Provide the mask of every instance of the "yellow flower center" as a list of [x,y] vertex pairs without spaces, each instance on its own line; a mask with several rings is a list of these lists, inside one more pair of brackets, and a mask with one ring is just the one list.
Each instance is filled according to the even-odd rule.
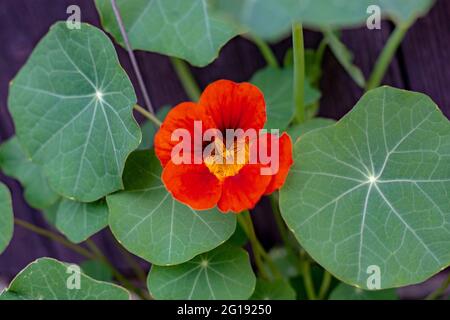
[[235,141],[232,146],[227,149],[223,142],[217,138],[214,142],[214,149],[211,155],[205,158],[204,162],[208,169],[213,174],[221,181],[228,177],[237,175],[242,168],[248,163],[249,157],[249,149],[248,144],[244,141]]

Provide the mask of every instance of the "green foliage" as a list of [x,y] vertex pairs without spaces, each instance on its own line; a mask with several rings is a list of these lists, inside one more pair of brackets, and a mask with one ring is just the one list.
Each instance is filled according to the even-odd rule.
[[316,130],[304,135],[294,147],[295,164],[280,194],[280,204],[283,217],[302,245],[316,261],[345,282],[366,288],[369,267],[374,265],[380,268],[381,288],[396,287],[421,282],[450,264],[450,252],[446,249],[450,244],[450,214],[447,195],[450,187],[450,124],[431,100],[426,95],[385,87],[368,92],[349,114],[335,125]]
[[330,295],[329,300],[397,300],[398,298],[395,289],[377,290],[365,290],[348,285],[344,283],[340,283],[332,292]]
[[288,128],[287,132],[290,136],[292,140],[292,141],[296,142],[301,136],[311,131],[321,128],[329,126],[335,123],[335,121],[331,119],[323,118],[314,118],[312,119],[305,122],[305,123],[294,125]]
[[[233,24],[211,12],[209,7],[211,0],[136,0],[132,1],[124,0],[118,0],[117,3],[130,41],[133,48],[155,52],[184,59],[196,66],[205,66],[214,60],[218,55],[220,48],[238,34]],[[123,40],[109,0],[96,0],[96,5],[101,18],[103,27],[114,36],[119,43],[123,46]]]
[[[124,289],[111,283],[101,282],[93,279],[82,273],[77,274],[73,269],[69,269],[70,265],[50,258],[41,258],[31,263],[14,278],[7,289],[0,294],[0,300],[104,300],[128,300],[130,297],[128,292]],[[75,285],[71,281],[70,277],[76,275],[80,275],[80,285],[79,289],[69,289],[68,284]]]
[[125,160],[130,152],[139,146],[141,135],[140,130],[132,115],[132,108],[136,101],[134,90],[126,74],[119,64],[113,45],[102,31],[87,24],[82,24],[80,29],[69,30],[64,23],[56,23],[37,46],[28,61],[11,83],[8,103],[16,128],[16,133],[20,143],[31,157],[33,162],[42,166],[53,190],[66,197],[86,202],[95,201],[107,194],[122,188],[121,176]]
[[[147,150],[152,148],[153,147],[154,137],[158,129],[155,125],[155,124],[150,121],[145,121],[141,127],[142,135],[142,139],[141,143],[138,148],[140,150]],[[169,106],[163,106],[156,114],[157,118],[161,121],[163,121],[169,111],[170,111],[171,107]]]
[[284,280],[275,280],[272,282],[265,280],[261,279],[257,279],[256,287],[254,293],[250,299],[253,300],[295,300],[296,294],[289,284],[289,283]]
[[206,253],[202,254],[187,262],[179,265],[167,267],[153,266],[148,277],[148,285],[151,295],[157,299],[186,299],[191,300],[214,299],[224,300],[233,299],[245,299],[249,298],[255,288],[255,284],[256,280],[251,267],[248,255],[244,250],[234,247],[228,245],[224,245]]
[[113,279],[113,275],[110,269],[106,264],[97,260],[86,260],[80,264],[80,266],[83,272],[84,273],[88,276],[96,280],[109,282]]

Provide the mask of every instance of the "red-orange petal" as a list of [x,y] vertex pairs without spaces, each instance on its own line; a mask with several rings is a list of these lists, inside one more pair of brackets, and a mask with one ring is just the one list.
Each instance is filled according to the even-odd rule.
[[204,113],[204,109],[191,102],[185,102],[179,104],[170,110],[155,136],[154,143],[156,154],[163,167],[171,160],[171,152],[174,146],[178,144],[178,141],[172,141],[171,137],[173,132],[177,129],[185,129],[189,131],[192,140],[191,149],[193,153],[194,129],[194,121],[197,120],[202,121],[202,132],[198,133],[201,139],[204,131],[212,126],[212,120]]
[[273,175],[269,184],[265,192],[266,195],[270,194],[276,190],[282,187],[287,177],[289,170],[293,163],[292,146],[292,141],[289,135],[284,132],[279,139],[279,162],[278,171]]
[[216,125],[219,130],[232,129],[243,129],[241,130],[253,129],[258,130],[263,128],[266,121],[266,108],[263,94],[257,87],[249,83],[237,83],[227,80],[218,80],[209,85],[202,94],[199,101],[199,105],[205,108],[207,113],[211,116]]
[[203,164],[196,165],[192,164],[175,164],[170,160],[163,169],[162,180],[168,190],[173,196],[174,198],[196,210],[204,210],[214,208],[219,200],[221,193],[221,183],[214,175],[210,173],[207,167]]
[[261,165],[257,164],[249,164],[242,168],[237,175],[224,179],[222,187],[222,194],[218,203],[218,208],[223,212],[227,212],[231,211],[235,213],[238,213],[247,209],[252,209],[260,199],[271,180],[271,176],[264,176],[260,174]]

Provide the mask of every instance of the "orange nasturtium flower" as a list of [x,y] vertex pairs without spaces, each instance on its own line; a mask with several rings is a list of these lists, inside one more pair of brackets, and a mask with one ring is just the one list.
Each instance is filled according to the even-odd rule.
[[[285,132],[280,136],[264,133],[251,141],[247,139],[243,144],[239,144],[244,153],[243,161],[238,161],[239,156],[230,161],[220,161],[236,154],[238,147],[237,141],[230,144],[213,138],[211,143],[201,142],[200,153],[196,147],[192,138],[192,153],[189,158],[198,160],[187,163],[179,163],[172,158],[173,151],[179,143],[179,139],[173,139],[173,133],[178,129],[184,129],[193,136],[198,135],[202,136],[207,129],[215,129],[223,133],[224,138],[226,129],[237,129],[258,131],[263,128],[266,121],[266,107],[263,95],[257,87],[248,83],[236,83],[226,80],[219,80],[209,85],[202,94],[198,103],[188,102],[181,103],[171,110],[162,124],[155,137],[155,152],[163,167],[162,180],[174,198],[196,210],[210,209],[216,206],[223,212],[231,211],[236,213],[253,208],[263,195],[269,194],[283,186],[292,162],[292,145],[291,138]],[[258,156],[257,161],[249,161],[249,151],[257,139],[260,148],[265,147],[267,155],[271,155],[271,146],[269,142],[276,139],[278,146],[278,153],[272,160],[277,162],[275,171],[263,174],[261,169],[270,167],[267,161],[263,162]],[[202,157],[201,151],[209,144],[222,145],[222,152],[215,151],[211,155]],[[203,124],[200,129],[194,123],[199,121]]]

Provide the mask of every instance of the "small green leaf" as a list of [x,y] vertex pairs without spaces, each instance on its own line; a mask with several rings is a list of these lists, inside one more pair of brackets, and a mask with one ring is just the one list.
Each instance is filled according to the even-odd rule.
[[364,88],[366,82],[363,74],[359,67],[353,64],[353,55],[351,51],[342,43],[338,37],[332,30],[328,29],[329,30],[324,30],[324,35],[327,42],[330,48],[337,59],[342,66],[359,87]]
[[[271,67],[267,67],[257,72],[252,78],[251,82],[258,87],[263,92],[267,108],[267,122],[265,128],[268,129],[277,129],[284,130],[289,124],[294,116],[295,110],[293,102],[293,72],[292,68],[279,69]],[[312,87],[308,82],[305,82],[305,99],[304,103],[307,105],[316,102],[320,97],[320,92]]]
[[365,290],[345,284],[346,283],[340,283],[330,294],[329,300],[397,300],[398,298],[397,294],[395,289],[377,290]]
[[[210,0],[135,0],[131,1],[125,0],[118,0],[117,5],[119,9],[129,38],[133,48],[155,52],[184,59],[188,61],[193,65],[201,67],[206,65],[213,61],[218,55],[220,48],[237,35],[237,31],[232,23],[215,15],[210,9]],[[95,2],[100,15],[103,27],[114,36],[119,43],[123,45],[122,37],[109,0],[96,0]]]
[[272,282],[265,280],[261,279],[257,279],[256,287],[254,292],[250,299],[253,300],[295,300],[296,294],[295,292],[289,284],[289,283],[284,280],[275,280]]
[[[77,273],[75,268],[69,268],[70,264],[60,262],[51,258],[41,258],[31,263],[14,278],[7,289],[0,294],[0,300],[18,299],[27,300],[128,300],[130,297],[128,292],[124,289],[114,284],[98,281],[91,278],[82,273]],[[75,277],[80,276],[80,284],[79,288],[69,289],[69,285],[76,285]]]
[[162,170],[160,164],[152,150],[133,152],[127,161],[123,177],[126,191],[107,196],[107,201],[110,211],[109,225],[114,235],[123,246],[133,253],[152,263],[159,265],[169,265],[181,263],[189,260],[199,254],[213,249],[230,238],[235,229],[236,219],[234,215],[220,213],[217,209],[201,211],[196,211],[185,205],[173,199],[171,195],[166,189],[160,178]]
[[323,118],[314,118],[304,123],[295,125],[288,128],[287,132],[290,136],[292,140],[292,141],[296,142],[300,136],[301,136],[311,131],[321,128],[329,126],[335,123],[336,121],[331,119]]
[[167,267],[153,266],[148,277],[148,287],[151,295],[157,299],[176,299],[201,300],[205,299],[224,300],[240,300],[249,298],[254,290],[256,281],[247,252],[242,249],[225,245],[208,252],[200,255],[188,262],[179,265]]
[[108,208],[104,200],[100,200],[96,202],[89,203],[85,203],[74,201],[67,199],[63,199],[60,203],[56,215],[56,228],[67,237],[71,242],[78,243],[85,241],[93,235],[104,228],[108,225]]
[[[298,275],[298,269],[296,265],[298,262],[293,255],[288,252],[285,247],[276,247],[269,250],[269,255],[276,266],[283,276],[287,279]],[[267,271],[270,272],[270,270]]]
[[[154,137],[157,131],[157,129],[154,123],[150,121],[146,121],[141,127],[142,135],[142,139],[141,144],[140,144],[138,149],[141,150],[147,150],[152,148],[153,147]],[[159,120],[162,121],[164,120],[168,112],[170,111],[171,107],[169,106],[163,106],[162,108],[157,111],[156,115]]]
[[125,160],[131,151],[137,148],[140,142],[141,134],[138,126],[132,115],[132,107],[137,101],[131,82],[120,65],[112,43],[102,31],[87,24],[82,24],[80,29],[68,29],[64,21],[54,25],[34,50],[28,61],[11,83],[8,103],[15,125],[18,139],[34,163],[42,166],[53,190],[66,197],[85,202],[94,201],[123,187],[121,177]]
[[0,183],[0,254],[3,252],[11,240],[12,239],[14,223],[13,220],[13,214],[11,198],[10,193],[7,187],[2,183]]
[[0,145],[0,166],[5,174],[18,180],[24,188],[24,196],[26,200],[32,207],[40,209],[47,208],[56,202],[59,197],[50,187],[46,178],[43,173],[41,167],[33,163],[26,154],[16,137],[14,137]]
[[83,272],[88,276],[96,280],[109,282],[113,279],[113,275],[110,269],[107,265],[102,262],[100,262],[96,260],[86,260],[80,264],[80,266]]
[[296,236],[303,248],[321,265],[343,281],[363,288],[367,288],[367,281],[379,277],[381,289],[408,285],[421,282],[450,264],[450,203],[448,197],[450,189],[450,124],[430,98],[422,94],[385,87],[368,92],[349,113],[335,125],[315,130],[304,135],[296,144],[294,150],[295,161],[290,175],[280,193],[280,204],[283,217]]

